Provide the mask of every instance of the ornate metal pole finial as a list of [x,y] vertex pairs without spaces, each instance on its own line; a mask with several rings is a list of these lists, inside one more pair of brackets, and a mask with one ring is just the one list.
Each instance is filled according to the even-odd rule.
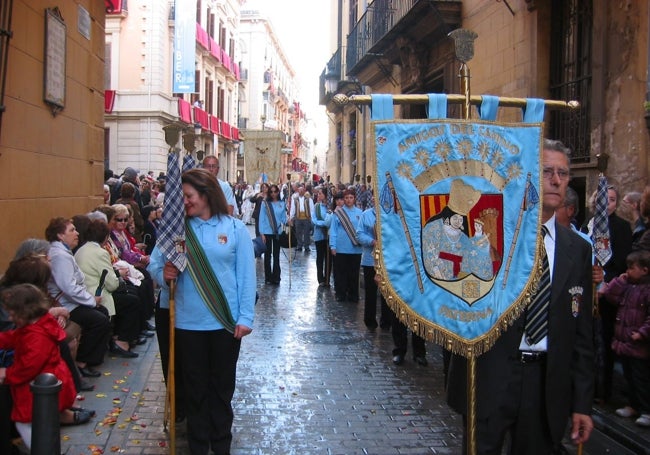
[[448,34],[454,41],[456,58],[461,61],[461,66],[459,72],[459,76],[461,79],[461,90],[465,96],[465,101],[463,108],[462,116],[466,120],[470,118],[470,71],[467,63],[474,57],[474,40],[479,36],[474,32],[467,29],[456,29]]

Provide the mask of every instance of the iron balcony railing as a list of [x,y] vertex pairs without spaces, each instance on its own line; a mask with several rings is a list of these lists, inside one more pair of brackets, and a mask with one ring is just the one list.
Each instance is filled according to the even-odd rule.
[[375,45],[420,1],[430,1],[428,0],[374,0],[368,7],[366,11],[352,29],[347,38],[347,45],[346,66],[348,71],[355,67],[369,51]]

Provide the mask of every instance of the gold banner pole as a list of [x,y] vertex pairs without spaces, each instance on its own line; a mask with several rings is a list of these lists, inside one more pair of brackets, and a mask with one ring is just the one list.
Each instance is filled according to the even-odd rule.
[[[392,94],[393,104],[399,105],[406,104],[426,104],[430,101],[428,95],[424,94]],[[353,104],[360,105],[371,105],[372,95],[352,95],[348,97],[344,94],[336,94],[333,99],[336,104],[341,105]],[[580,105],[578,101],[574,101],[544,100],[545,109],[577,109]],[[499,106],[506,107],[518,107],[522,108],[526,106],[527,98],[499,97]],[[446,94],[448,104],[466,104],[467,96],[458,94]],[[479,95],[475,96],[469,96],[469,105],[481,105],[483,97]]]
[[[458,29],[451,32],[449,36],[454,39],[457,58],[461,61],[459,74],[461,89],[463,96],[461,113],[463,119],[470,120],[471,116],[471,104],[470,70],[467,63],[473,56],[473,43],[478,34],[469,30]],[[467,359],[467,426],[466,431],[467,455],[475,455],[477,450],[476,445],[476,357],[474,351],[469,349]]]
[[165,428],[169,422],[170,440],[170,455],[176,455],[176,426],[175,381],[175,302],[176,280],[174,279],[169,281],[169,355],[168,364],[167,387],[165,413]]

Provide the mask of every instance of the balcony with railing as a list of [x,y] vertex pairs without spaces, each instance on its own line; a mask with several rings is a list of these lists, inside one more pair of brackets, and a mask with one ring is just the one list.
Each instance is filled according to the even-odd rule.
[[[461,0],[456,0],[374,0],[368,7],[366,11],[348,34],[346,58],[347,76],[353,76],[359,73],[364,66],[378,57],[384,57],[390,60],[396,60],[400,57],[395,54],[394,44],[396,37],[407,32],[410,37],[416,37],[419,42],[429,47],[461,24]],[[393,50],[391,55],[385,55],[389,49]]]

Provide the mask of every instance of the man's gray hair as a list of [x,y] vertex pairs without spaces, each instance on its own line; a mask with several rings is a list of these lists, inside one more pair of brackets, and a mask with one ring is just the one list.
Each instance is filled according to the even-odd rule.
[[571,149],[558,140],[554,140],[546,138],[544,138],[543,143],[543,150],[547,150],[559,152],[564,153],[570,161],[571,155]]

